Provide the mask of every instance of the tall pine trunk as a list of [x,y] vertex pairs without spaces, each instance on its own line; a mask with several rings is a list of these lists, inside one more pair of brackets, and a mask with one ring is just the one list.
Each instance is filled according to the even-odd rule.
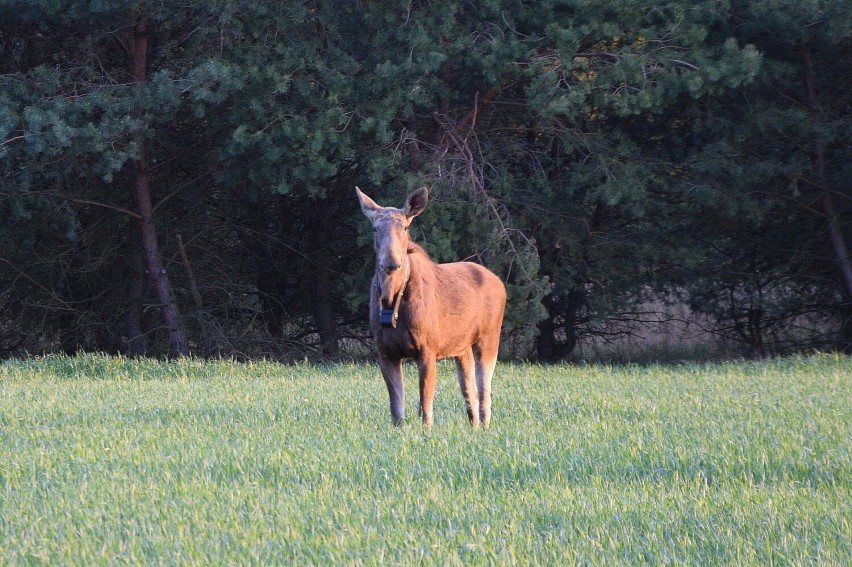
[[[170,281],[164,266],[158,246],[155,227],[149,174],[147,166],[144,137],[144,133],[141,128],[133,135],[138,147],[138,157],[134,160],[135,174],[134,193],[139,220],[141,244],[149,278],[153,285],[160,304],[163,321],[169,336],[169,356],[174,357],[188,354],[188,344],[178,308],[174,298]],[[142,84],[146,82],[147,51],[147,28],[144,15],[140,15],[133,29],[133,82]]]
[[142,251],[140,230],[133,230],[131,236],[132,250],[130,256],[130,268],[127,286],[127,294],[129,305],[125,314],[125,330],[126,338],[125,353],[129,356],[145,356],[147,352],[147,339],[143,327],[143,304],[145,292],[145,262]]
[[816,84],[817,80],[810,44],[804,43],[800,46],[804,71],[806,95],[814,132],[811,150],[811,160],[820,194],[820,203],[828,232],[832,250],[842,284],[844,300],[847,306],[842,315],[844,319],[841,332],[845,350],[852,350],[852,307],[848,307],[852,300],[852,257],[840,224],[832,193],[828,190],[825,167],[825,148],[824,143],[818,132],[818,123],[820,119],[820,107]]

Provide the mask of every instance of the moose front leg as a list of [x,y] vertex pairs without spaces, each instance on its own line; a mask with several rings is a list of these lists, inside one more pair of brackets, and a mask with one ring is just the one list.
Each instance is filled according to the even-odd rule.
[[380,355],[379,360],[380,368],[388,390],[392,420],[393,425],[397,426],[401,425],[405,417],[404,400],[404,386],[402,364],[402,360],[393,360]]
[[435,394],[436,380],[436,357],[422,354],[417,363],[420,377],[420,413],[423,423],[427,428],[431,428],[433,421],[433,403]]

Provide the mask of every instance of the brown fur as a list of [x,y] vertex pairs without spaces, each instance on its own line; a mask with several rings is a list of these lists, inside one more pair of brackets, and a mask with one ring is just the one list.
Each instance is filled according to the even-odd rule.
[[[432,426],[437,360],[446,357],[455,357],[459,384],[471,424],[476,427],[480,422],[488,426],[491,416],[491,382],[496,362],[506,298],[505,286],[497,276],[482,266],[471,262],[435,264],[424,250],[408,239],[408,227],[413,219],[423,211],[428,199],[428,190],[422,188],[410,194],[403,209],[380,206],[356,188],[363,212],[373,223],[375,233],[376,273],[370,290],[370,319],[377,346],[380,367],[389,392],[393,424],[400,424],[404,417],[404,392],[402,364],[407,358],[416,361],[420,377],[420,413],[426,427]],[[379,322],[379,309],[393,307],[397,294],[404,288],[396,328],[383,328]],[[410,273],[406,284],[405,273]]]

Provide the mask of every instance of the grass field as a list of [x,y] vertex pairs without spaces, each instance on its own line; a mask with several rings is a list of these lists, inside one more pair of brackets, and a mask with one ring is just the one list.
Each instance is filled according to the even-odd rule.
[[408,366],[407,425],[391,428],[386,392],[376,369],[370,365],[302,366],[186,360],[168,363],[87,356],[0,362],[0,561],[4,564],[405,564],[612,564],[852,565],[852,359],[829,355],[762,362],[658,366],[570,366],[500,365],[495,378],[494,422],[490,431],[469,430],[451,365],[441,364],[433,430],[426,433],[416,421],[416,379]]

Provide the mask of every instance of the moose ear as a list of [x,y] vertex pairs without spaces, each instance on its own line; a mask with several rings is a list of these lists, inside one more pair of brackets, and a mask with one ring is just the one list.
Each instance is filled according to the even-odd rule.
[[371,221],[381,207],[372,199],[364,193],[356,186],[355,189],[362,211]]
[[407,199],[405,205],[404,212],[408,217],[412,218],[422,213],[428,202],[428,189],[425,187],[421,187],[410,194]]

